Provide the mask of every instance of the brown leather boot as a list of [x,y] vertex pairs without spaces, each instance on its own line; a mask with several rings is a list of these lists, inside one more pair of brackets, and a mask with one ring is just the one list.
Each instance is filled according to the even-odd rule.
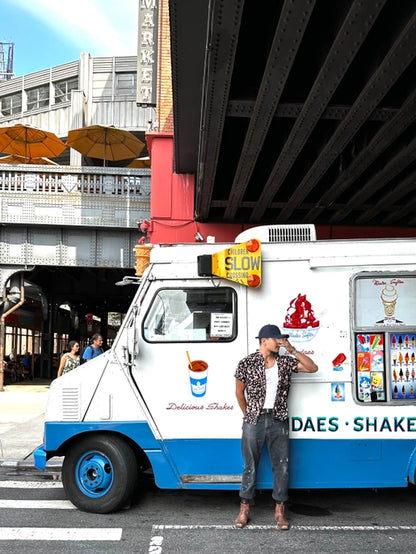
[[277,502],[275,509],[275,519],[279,530],[288,530],[289,528],[289,523],[286,518],[285,515],[284,504],[278,504]]
[[237,518],[235,521],[235,527],[238,528],[244,528],[247,524],[249,517],[249,504],[247,503],[241,503],[240,506],[240,510]]

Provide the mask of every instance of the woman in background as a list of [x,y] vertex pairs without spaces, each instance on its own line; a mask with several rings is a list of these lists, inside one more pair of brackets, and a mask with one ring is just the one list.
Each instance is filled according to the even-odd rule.
[[67,373],[80,365],[79,346],[79,342],[74,340],[73,340],[68,343],[69,352],[63,355],[61,359],[57,374],[57,378],[64,374]]

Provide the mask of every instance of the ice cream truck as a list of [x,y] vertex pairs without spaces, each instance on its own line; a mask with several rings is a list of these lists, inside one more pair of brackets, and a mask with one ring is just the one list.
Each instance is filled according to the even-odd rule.
[[[241,448],[242,413],[236,401],[234,372],[240,359],[258,348],[257,332],[264,324],[273,323],[289,334],[292,345],[309,355],[319,367],[317,374],[293,374],[289,404],[291,488],[406,487],[416,479],[416,239],[338,240],[316,240],[313,226],[262,226],[242,232],[232,244],[207,243],[153,246],[148,266],[141,277],[126,278],[138,289],[111,350],[51,383],[45,416],[44,443],[35,453],[36,467],[45,469],[46,461],[55,456],[63,457],[62,478],[67,497],[80,509],[104,514],[128,505],[144,471],[152,472],[157,487],[183,489],[239,489],[243,467]],[[272,489],[272,474],[267,451],[263,451],[258,474],[258,489]]]

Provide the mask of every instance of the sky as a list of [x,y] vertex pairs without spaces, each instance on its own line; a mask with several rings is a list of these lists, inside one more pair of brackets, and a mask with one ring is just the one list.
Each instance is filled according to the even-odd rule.
[[104,56],[128,56],[137,55],[138,14],[139,0],[0,0],[0,42],[14,42],[14,56],[13,69],[16,77],[80,59],[81,52],[85,51],[95,57]]

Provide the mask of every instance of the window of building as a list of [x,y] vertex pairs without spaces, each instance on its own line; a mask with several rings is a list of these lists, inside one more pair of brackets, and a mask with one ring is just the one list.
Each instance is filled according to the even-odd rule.
[[54,83],[55,91],[55,103],[59,103],[68,102],[71,100],[71,90],[78,90],[78,78],[76,77],[71,79],[61,81]]
[[30,111],[40,108],[49,106],[49,85],[43,86],[27,90],[27,110]]
[[136,95],[137,77],[137,73],[136,72],[132,73],[116,73],[116,95]]
[[234,340],[236,333],[236,325],[237,317],[236,308],[237,304],[235,290],[225,287],[220,289],[212,288],[162,289],[157,292],[144,321],[144,338],[150,342],[199,342],[218,341],[226,342]]
[[21,113],[22,109],[22,93],[18,93],[0,98],[1,113],[3,116],[7,116],[19,113]]

